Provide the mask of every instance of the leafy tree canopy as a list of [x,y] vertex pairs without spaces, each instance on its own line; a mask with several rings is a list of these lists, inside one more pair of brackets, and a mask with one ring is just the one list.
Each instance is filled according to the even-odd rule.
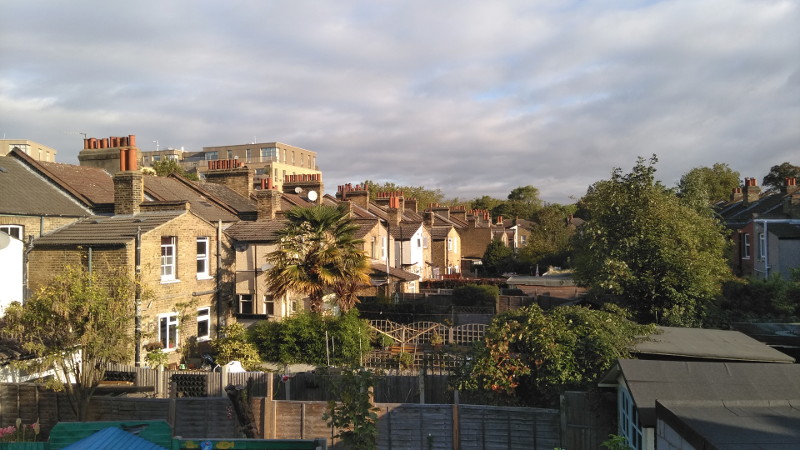
[[165,159],[154,162],[152,166],[158,176],[168,176],[173,173],[175,173],[190,180],[199,181],[198,173],[190,173],[183,169],[177,161],[170,159]]
[[477,209],[491,211],[496,207],[504,203],[505,201],[498,199],[485,195],[481,197],[473,200],[469,204],[469,209],[473,210]]
[[588,389],[605,373],[618,358],[628,357],[634,344],[655,331],[653,325],[638,325],[630,320],[624,310],[614,305],[607,305],[601,311],[575,306],[560,307],[546,313],[537,305],[532,305],[494,317],[487,331],[486,336],[473,366],[458,378],[457,385],[459,389],[491,393],[495,403],[547,407],[557,406],[560,394],[567,389]]
[[433,204],[444,204],[449,202],[445,201],[445,197],[441,190],[437,189],[433,190],[420,186],[404,186],[389,182],[379,183],[368,180],[363,183],[367,186],[371,198],[375,198],[378,193],[383,192],[402,191],[405,198],[417,199],[417,208],[421,211]]
[[100,279],[95,275],[80,267],[67,267],[64,272],[57,275],[23,304],[15,303],[8,307],[4,316],[5,326],[0,329],[0,333],[19,342],[24,349],[36,357],[22,362],[23,367],[30,372],[43,372],[54,368],[75,380],[74,384],[55,378],[47,383],[53,388],[66,391],[71,407],[79,420],[85,420],[89,402],[104,374],[108,363],[130,361],[132,354],[134,302],[134,282],[121,272]]
[[678,191],[680,196],[690,201],[695,201],[702,205],[712,204],[720,201],[724,201],[729,199],[733,189],[740,186],[740,176],[739,172],[732,170],[727,164],[721,163],[717,163],[710,167],[701,167],[693,168],[682,176],[678,186]]
[[496,275],[504,272],[509,260],[513,257],[512,250],[504,244],[501,240],[495,239],[488,245],[482,258],[483,268],[488,275]]
[[508,200],[503,203],[498,205],[491,210],[493,217],[503,216],[505,218],[513,218],[518,217],[524,219],[529,220],[538,209],[542,207],[542,202],[539,196],[539,191],[535,186],[528,185],[518,187],[513,189],[508,196]]
[[786,178],[800,178],[800,167],[784,161],[782,164],[772,166],[768,175],[763,178],[762,186],[769,187],[769,191],[774,192],[779,192],[784,185]]
[[592,185],[581,201],[590,217],[575,238],[574,268],[577,280],[591,289],[592,293],[610,298],[629,308],[640,321],[689,326],[700,324],[708,306],[720,292],[722,283],[731,276],[725,255],[729,243],[722,225],[709,214],[704,214],[682,202],[677,196],[654,179],[656,159],[655,154],[648,165],[641,156],[630,173],[625,174],[619,169],[615,169],[610,180],[603,180]]
[[576,206],[570,205],[548,204],[534,213],[532,219],[531,233],[527,240],[526,244],[521,251],[521,257],[529,261],[533,264],[539,264],[543,266],[567,266],[571,249],[571,238],[575,231],[573,227],[568,226],[567,222],[568,216],[574,212]]
[[267,261],[274,266],[267,271],[267,288],[275,298],[282,298],[290,292],[306,295],[310,298],[312,312],[322,312],[323,298],[327,293],[335,293],[340,308],[345,311],[351,308],[357,301],[356,293],[362,283],[368,283],[369,262],[361,249],[362,240],[354,238],[358,227],[351,219],[344,205],[337,207],[320,205],[307,208],[295,207],[285,214],[287,225],[278,232],[279,242],[278,248],[267,256]]

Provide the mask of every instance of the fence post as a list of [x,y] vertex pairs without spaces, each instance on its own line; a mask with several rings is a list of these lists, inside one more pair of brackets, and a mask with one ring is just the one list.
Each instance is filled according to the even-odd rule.
[[219,395],[222,397],[226,397],[227,395],[224,388],[228,385],[229,373],[229,369],[227,365],[222,365],[220,373],[220,390]]
[[452,406],[452,418],[453,450],[460,450],[460,429],[459,414],[458,393],[457,389],[454,393],[454,398],[455,402]]

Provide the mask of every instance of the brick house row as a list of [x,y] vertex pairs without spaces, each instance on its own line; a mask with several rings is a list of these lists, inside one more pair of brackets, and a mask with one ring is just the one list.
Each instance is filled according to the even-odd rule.
[[193,182],[176,175],[164,177],[143,174],[138,168],[134,135],[90,143],[81,153],[81,166],[38,161],[16,150],[0,160],[0,180],[5,194],[0,201],[0,230],[9,234],[14,253],[0,248],[0,260],[25,272],[11,277],[19,288],[0,300],[0,306],[23,298],[67,265],[81,265],[94,271],[119,270],[140,278],[143,288],[136,317],[141,332],[134,361],[141,364],[146,344],[160,344],[170,355],[171,362],[198,356],[208,341],[215,339],[218,327],[234,319],[245,323],[266,319],[280,319],[308,307],[306,299],[291,293],[284,298],[272,298],[265,289],[266,255],[277,246],[276,234],[283,226],[282,211],[319,204],[347,206],[372,267],[371,282],[361,293],[368,295],[420,292],[419,281],[461,274],[466,261],[479,260],[492,238],[507,242],[510,236],[501,221],[493,224],[487,212],[437,206],[418,212],[415,199],[406,199],[401,192],[382,193],[372,198],[364,186],[340,185],[336,195],[325,195],[321,173],[287,175],[276,190],[270,178],[257,178],[254,170],[238,160],[222,161],[206,170],[204,182]]
[[733,190],[730,201],[717,205],[717,211],[730,231],[734,246],[732,254],[732,267],[739,276],[754,276],[760,278],[767,278],[773,275],[778,275],[785,279],[791,279],[791,269],[800,267],[800,197],[795,178],[787,178],[780,191],[763,194],[755,178],[745,178],[744,186]]

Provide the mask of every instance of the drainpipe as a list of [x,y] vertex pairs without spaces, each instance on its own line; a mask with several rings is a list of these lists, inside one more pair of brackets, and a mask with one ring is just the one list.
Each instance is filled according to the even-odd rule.
[[[761,219],[759,220],[754,220],[754,223],[761,223],[764,236],[764,247],[763,251],[764,257],[764,279],[768,278],[770,269],[768,247],[769,249],[768,224],[771,223],[775,224],[777,223],[796,224],[800,224],[800,221],[793,219]],[[761,240],[758,238],[759,246],[761,245]]]
[[222,304],[221,273],[221,253],[222,249],[221,245],[222,229],[222,221],[219,219],[217,226],[216,241],[217,239],[216,258],[216,273],[215,277],[216,287],[216,311],[217,337],[219,337],[219,330],[222,313],[221,314]]
[[23,304],[28,299],[30,295],[28,275],[28,271],[29,255],[32,250],[34,246],[33,241],[33,235],[28,235],[28,240],[25,246],[23,254]]
[[141,227],[137,227],[137,231],[135,237],[135,275],[134,279],[135,283],[135,367],[141,367],[141,341],[142,337],[141,300],[142,293],[141,284]]

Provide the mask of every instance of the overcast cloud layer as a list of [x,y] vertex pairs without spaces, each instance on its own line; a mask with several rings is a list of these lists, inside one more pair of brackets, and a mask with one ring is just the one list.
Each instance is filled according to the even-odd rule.
[[85,131],[91,138],[135,134],[142,150],[170,147],[201,150],[203,146],[279,141],[316,151],[328,193],[339,184],[367,179],[442,189],[447,196],[468,199],[487,194],[503,199],[515,186],[535,185],[547,201],[564,203],[583,195],[590,183],[608,178],[613,167],[631,168],[638,156],[659,155],[658,177],[671,186],[690,168],[725,162],[744,176],[763,177],[771,166],[786,161],[800,164],[800,9],[797,2],[760,0],[610,1],[286,1],[72,1],[4,0],[0,5],[4,25],[0,30],[0,133],[7,138],[31,139],[58,149],[58,162],[76,163]]

